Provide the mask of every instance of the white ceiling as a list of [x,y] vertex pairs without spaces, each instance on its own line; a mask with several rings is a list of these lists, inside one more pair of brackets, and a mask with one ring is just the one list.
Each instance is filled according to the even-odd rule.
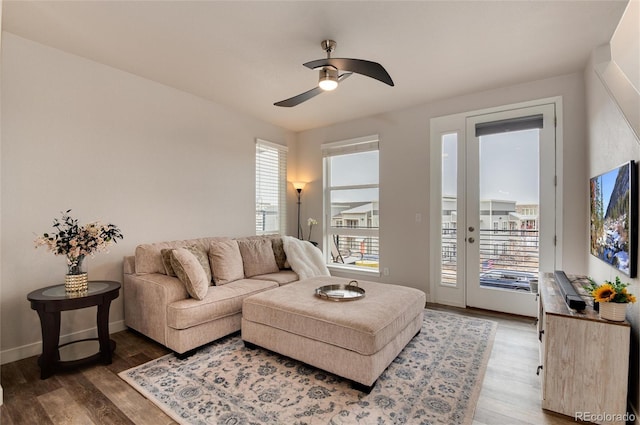
[[[291,130],[300,131],[463,94],[580,71],[584,68],[592,49],[609,41],[626,5],[627,1],[283,1],[49,1],[3,1],[3,30],[197,95]],[[394,79],[395,88],[356,74],[343,82],[336,91],[318,96],[294,108],[277,108],[273,103],[313,88],[317,83],[317,73],[302,66],[304,62],[325,57],[319,43],[327,37],[336,40],[339,46],[333,56],[366,59],[381,63]]]

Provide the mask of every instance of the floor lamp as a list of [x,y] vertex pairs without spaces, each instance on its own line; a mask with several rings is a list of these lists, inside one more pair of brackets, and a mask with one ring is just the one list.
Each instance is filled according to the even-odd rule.
[[297,235],[298,239],[303,239],[302,231],[300,221],[301,196],[302,189],[304,188],[305,184],[304,182],[293,182],[293,185],[296,190],[297,194]]

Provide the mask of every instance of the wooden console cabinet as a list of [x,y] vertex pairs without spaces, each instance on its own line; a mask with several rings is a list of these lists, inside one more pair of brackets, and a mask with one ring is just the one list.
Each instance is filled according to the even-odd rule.
[[[546,274],[540,283],[538,329],[540,341],[540,366],[539,371],[541,378],[542,408],[576,418],[600,424],[625,424],[627,408],[627,395],[630,340],[630,326],[628,322],[612,322],[599,318],[598,312],[594,311],[591,300],[585,299],[588,305],[582,313],[568,308],[555,282],[553,274]],[[581,281],[584,277],[568,276],[576,289],[582,288]]]

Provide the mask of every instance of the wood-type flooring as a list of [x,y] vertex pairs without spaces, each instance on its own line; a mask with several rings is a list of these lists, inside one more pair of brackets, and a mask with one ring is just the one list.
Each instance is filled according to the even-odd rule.
[[[176,424],[173,420],[118,377],[119,372],[167,354],[167,349],[140,334],[128,330],[112,334],[111,338],[116,341],[117,345],[112,364],[88,366],[75,371],[59,373],[45,380],[41,380],[36,356],[0,366],[1,382],[4,399],[0,411],[0,425],[47,424],[128,424],[153,425]],[[540,394],[540,379],[536,374],[539,345],[534,319],[470,309],[458,309],[433,305],[427,307],[496,321],[499,325],[474,418],[473,425],[553,425],[576,424],[571,418],[550,413],[541,409]]]

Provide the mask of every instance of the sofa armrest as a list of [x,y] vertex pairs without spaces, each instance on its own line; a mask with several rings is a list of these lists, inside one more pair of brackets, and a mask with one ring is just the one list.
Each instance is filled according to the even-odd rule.
[[123,273],[126,274],[135,274],[135,256],[125,256],[123,260]]
[[157,273],[143,274],[129,274],[125,273],[123,283],[125,322],[127,326],[149,337],[162,344],[167,345],[166,337],[167,327],[167,306],[173,302],[189,298],[188,293],[183,285],[177,278]]

